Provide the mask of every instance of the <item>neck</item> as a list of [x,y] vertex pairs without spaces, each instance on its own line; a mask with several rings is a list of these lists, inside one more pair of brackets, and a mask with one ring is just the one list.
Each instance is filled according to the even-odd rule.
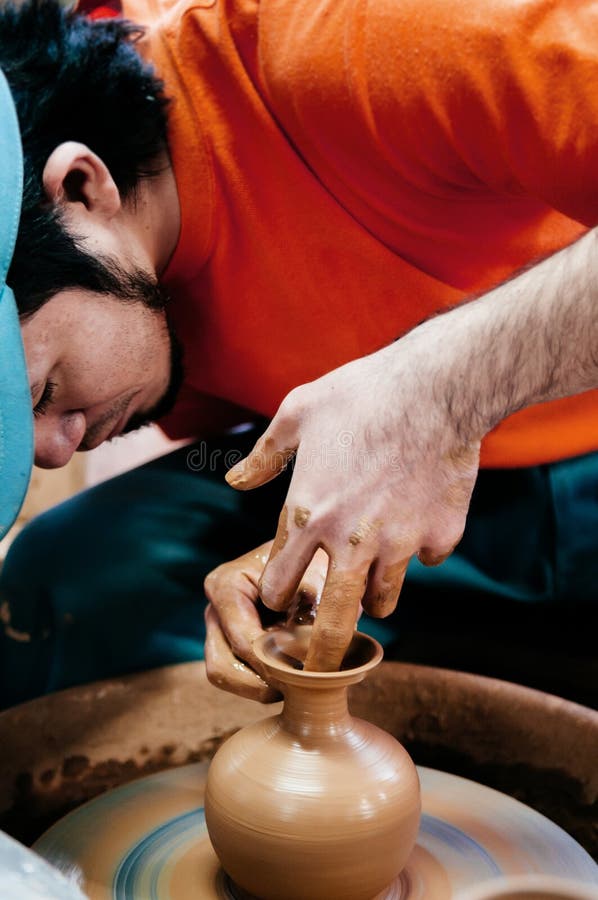
[[159,278],[166,268],[174,252],[179,238],[180,228],[180,207],[176,183],[168,155],[165,151],[158,163],[159,174],[141,180],[136,194],[134,212],[140,240],[156,274]]

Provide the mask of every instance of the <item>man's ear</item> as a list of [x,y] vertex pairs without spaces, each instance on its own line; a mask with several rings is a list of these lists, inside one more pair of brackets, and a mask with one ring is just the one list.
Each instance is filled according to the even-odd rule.
[[118,189],[107,167],[102,160],[85,145],[79,142],[67,141],[57,146],[47,159],[42,175],[43,186],[48,199],[64,206],[68,204],[82,204],[88,212],[110,218],[121,209],[121,201]]

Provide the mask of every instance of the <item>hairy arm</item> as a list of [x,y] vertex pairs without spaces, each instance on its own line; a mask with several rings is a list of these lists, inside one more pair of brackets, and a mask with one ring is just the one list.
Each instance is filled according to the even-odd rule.
[[482,297],[420,326],[418,336],[435,342],[438,372],[435,379],[436,402],[444,404],[456,435],[465,441],[482,437],[508,415],[529,405],[575,394],[598,386],[598,232],[591,231],[576,243],[531,268]]

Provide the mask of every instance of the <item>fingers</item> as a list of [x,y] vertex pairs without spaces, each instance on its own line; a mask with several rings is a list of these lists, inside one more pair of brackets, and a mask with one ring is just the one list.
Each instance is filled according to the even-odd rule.
[[[253,651],[253,643],[264,631],[255,603],[255,586],[247,570],[239,570],[235,572],[235,580],[218,577],[219,569],[205,579],[204,590],[218,621],[219,628],[226,639],[230,649],[230,654],[233,659],[242,660],[258,672],[262,674],[262,665]],[[240,574],[246,577],[246,585],[241,581]]]
[[233,652],[221,626],[216,611],[210,603],[206,609],[205,617],[206,627],[205,656],[207,677],[211,683],[220,688],[247,698],[264,703],[273,702],[280,699],[280,694],[263,680],[258,674],[238,659]]
[[230,469],[225,477],[229,485],[238,490],[248,490],[266,483],[276,477],[286,466],[290,459],[294,456],[298,446],[297,421],[296,413],[291,412],[292,402],[290,396],[285,400],[265,433],[261,436],[248,456]]
[[[388,616],[395,610],[402,589],[410,559],[410,555],[400,554],[396,563],[389,564],[381,559],[376,560],[370,571],[366,589],[362,602],[364,610],[372,617],[381,618]],[[414,553],[422,564],[430,567],[439,565],[449,557],[459,542],[460,538],[448,549],[442,549],[440,545],[422,547],[418,552]]]
[[364,592],[368,565],[352,570],[332,565],[330,566],[315,620],[304,668],[314,671],[334,671],[339,669],[354,632],[360,609],[360,602]]
[[[294,521],[289,525],[288,510],[286,504],[280,515],[277,531],[268,560],[259,583],[259,593],[263,603],[270,609],[280,611],[287,609],[298,589],[300,583],[314,556],[316,549],[314,545],[302,539],[301,534]],[[287,546],[289,539],[289,527],[293,535],[292,545]]]
[[409,557],[399,559],[396,563],[389,565],[385,564],[379,560],[374,563],[370,571],[366,589],[362,602],[365,612],[374,618],[382,618],[388,616],[395,610],[403,584],[409,561]]
[[209,679],[215,684],[233,692],[265,702],[274,698],[274,693],[265,685],[263,667],[253,651],[253,641],[265,632],[256,607],[257,597],[257,583],[272,545],[268,542],[233,561],[223,564],[208,574],[204,582],[205,593],[210,603],[206,617],[206,665]]
[[326,579],[329,561],[329,557],[322,549],[318,548],[304,575],[287,611],[287,624],[294,625],[312,625],[314,620]]

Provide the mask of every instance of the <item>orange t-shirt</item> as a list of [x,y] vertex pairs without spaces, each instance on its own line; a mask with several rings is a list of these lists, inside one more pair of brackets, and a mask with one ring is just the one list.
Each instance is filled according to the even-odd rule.
[[[598,4],[550,0],[474,0],[456,7],[453,0],[209,0],[125,0],[124,14],[150,27],[140,49],[153,60],[172,100],[169,138],[182,215],[182,235],[163,280],[173,296],[171,316],[186,349],[187,380],[179,404],[163,424],[172,437],[202,433],[215,419],[231,423],[242,416],[239,406],[271,417],[288,391],[348,361],[377,350],[433,313],[489,288],[524,265],[567,244],[598,222]],[[483,442],[482,465],[524,467],[598,449],[598,391],[535,406],[505,419]]]

